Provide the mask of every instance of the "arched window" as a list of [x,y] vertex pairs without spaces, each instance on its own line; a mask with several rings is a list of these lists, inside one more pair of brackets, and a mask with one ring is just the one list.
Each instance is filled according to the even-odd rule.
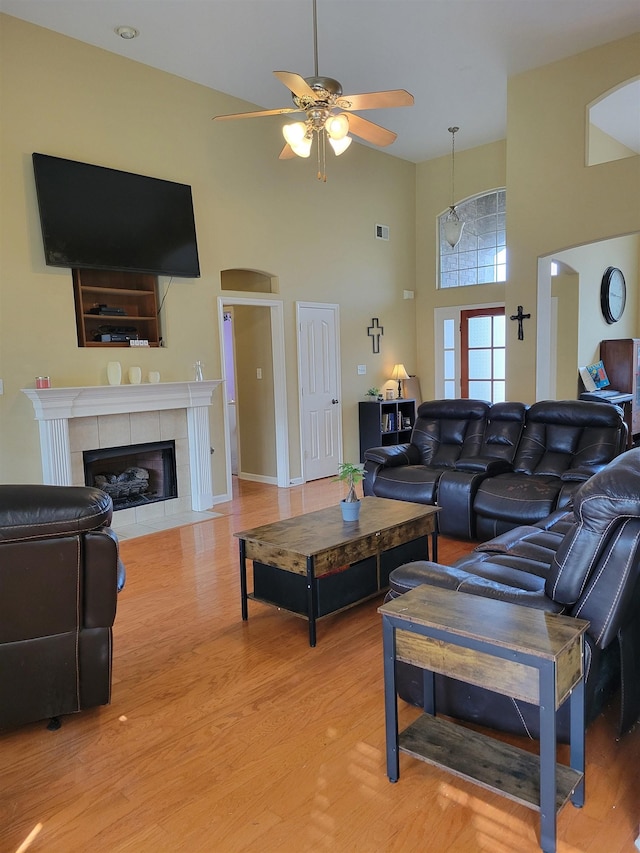
[[439,288],[447,288],[506,281],[506,189],[499,189],[467,199],[456,205],[456,210],[464,225],[463,235],[453,250],[444,237],[444,221],[449,211],[445,211],[439,218]]

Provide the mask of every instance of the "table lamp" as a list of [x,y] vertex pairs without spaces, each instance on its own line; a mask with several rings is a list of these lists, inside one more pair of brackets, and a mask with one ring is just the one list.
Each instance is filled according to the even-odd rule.
[[391,380],[398,382],[398,399],[402,399],[402,392],[401,381],[410,378],[403,364],[395,364],[393,368],[391,376]]

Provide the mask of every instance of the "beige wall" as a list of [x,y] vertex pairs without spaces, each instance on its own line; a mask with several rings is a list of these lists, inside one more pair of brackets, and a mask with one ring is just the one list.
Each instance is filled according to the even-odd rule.
[[[451,195],[451,155],[417,165],[416,255],[417,259],[417,366],[425,398],[434,395],[433,308],[505,302],[506,316],[516,313],[519,303],[533,317],[524,324],[524,341],[517,340],[517,324],[508,322],[507,398],[533,402],[536,396],[538,258],[556,256],[568,248],[640,231],[640,156],[592,167],[585,167],[587,106],[602,94],[640,73],[640,33],[508,80],[507,140],[467,151],[464,147],[464,116],[454,117],[460,128],[456,141],[456,200],[504,186],[507,190],[508,277],[506,284],[436,291],[437,255],[436,217],[449,207]],[[597,346],[607,324],[598,322],[599,302],[580,301],[580,349]],[[618,245],[606,265],[624,266],[629,291],[638,291],[637,238]],[[599,283],[603,270],[601,253],[580,260],[581,292],[587,281]],[[627,312],[624,325],[638,323],[637,308]],[[587,304],[596,307],[589,313]]]
[[[485,303],[502,303],[505,298],[505,284],[499,284],[437,290],[438,244],[437,219],[451,204],[451,157],[449,155],[419,164],[417,170],[417,204],[416,231],[417,277],[416,281],[417,373],[420,378],[423,399],[434,397],[434,335],[433,312],[436,308]],[[506,186],[506,143],[501,141],[469,150],[456,151],[455,166],[455,191],[457,200]],[[464,130],[461,119],[461,127],[456,144],[462,145]]]
[[[358,459],[357,402],[371,384],[382,384],[400,354],[410,369],[416,344],[412,302],[402,300],[403,289],[413,289],[415,277],[415,165],[355,143],[342,158],[328,157],[326,184],[316,181],[313,161],[278,161],[283,142],[278,118],[235,123],[213,123],[212,116],[251,107],[214,91],[7,16],[0,16],[1,181],[0,204],[0,375],[4,381],[4,396],[0,397],[0,480],[34,482],[41,480],[38,433],[31,405],[19,388],[32,387],[35,375],[50,374],[55,385],[103,385],[112,350],[77,348],[70,272],[44,265],[31,162],[33,150],[186,183],[192,185],[202,276],[195,280],[173,279],[165,300],[162,319],[166,347],[142,352],[117,351],[125,370],[135,361],[145,372],[157,368],[165,381],[189,379],[198,358],[205,363],[205,379],[222,375],[216,306],[222,270],[236,268],[267,270],[277,278],[284,307],[291,478],[300,476],[295,300],[340,303],[344,458]],[[211,412],[214,494],[224,493],[223,395],[218,389]],[[373,355],[366,329],[375,315],[385,329],[380,355]],[[390,226],[391,242],[375,241],[375,223]],[[367,376],[357,376],[357,364],[367,364]],[[163,294],[170,280],[159,281]]]
[[[56,385],[102,385],[111,351],[77,347],[70,271],[44,265],[30,155],[37,151],[192,184],[202,273],[198,280],[173,280],[162,311],[165,348],[133,353],[117,350],[125,369],[132,363],[160,371],[164,381],[191,378],[194,361],[204,360],[206,379],[221,376],[216,307],[222,269],[267,270],[276,277],[284,309],[287,399],[292,479],[301,475],[299,434],[295,306],[297,300],[340,304],[344,458],[358,458],[357,403],[370,385],[384,386],[395,362],[420,376],[424,399],[433,395],[433,309],[450,305],[504,301],[509,315],[521,304],[533,317],[525,325],[525,341],[516,340],[516,324],[508,323],[507,396],[529,402],[535,398],[537,261],[571,248],[640,231],[640,156],[587,168],[585,164],[586,106],[606,91],[640,73],[640,33],[509,80],[507,140],[464,151],[464,116],[454,118],[461,125],[456,160],[456,197],[461,198],[506,185],[509,260],[507,284],[436,291],[436,217],[450,204],[450,157],[414,165],[356,143],[341,159],[329,158],[327,184],[316,181],[313,162],[277,160],[282,143],[278,119],[215,124],[210,117],[248,107],[220,93],[8,17],[0,15],[0,161],[0,376],[5,382],[0,403],[0,480],[40,481],[39,439],[30,403],[19,388],[32,386],[34,375],[49,373]],[[214,493],[224,493],[223,397],[218,390],[211,414]],[[384,328],[380,354],[374,354],[366,330],[375,316]],[[599,281],[602,261],[589,263],[580,276]],[[390,227],[390,242],[374,240],[376,222]],[[628,289],[638,291],[638,261],[627,279]],[[416,300],[403,300],[403,290],[415,290]],[[367,375],[357,376],[357,364],[366,364]],[[162,294],[170,282],[160,280]]]
[[[510,79],[508,85],[507,182],[509,265],[506,307],[507,314],[514,313],[519,303],[533,315],[525,333],[525,341],[517,341],[515,324],[508,324],[507,396],[517,395],[527,402],[535,400],[537,266],[538,258],[549,256],[568,248],[640,231],[640,156],[589,167],[585,166],[587,106],[603,93],[640,73],[640,32],[629,37]],[[628,288],[638,290],[637,267],[634,275],[629,275]],[[599,266],[589,272],[599,280],[603,271]]]
[[[577,368],[599,359],[599,341],[606,339],[636,337],[640,328],[640,302],[637,285],[640,273],[640,235],[632,236],[605,240],[557,253],[553,258],[567,265],[577,273],[578,283],[578,301],[576,306],[578,318],[578,336],[577,345],[568,364],[565,340],[565,370],[572,370],[573,376],[577,378]],[[607,324],[602,314],[600,304],[600,289],[602,277],[608,266],[615,266],[623,271],[627,285],[627,299],[624,313],[620,321],[614,324]],[[558,361],[560,364],[560,339],[566,328],[559,322],[558,349]]]

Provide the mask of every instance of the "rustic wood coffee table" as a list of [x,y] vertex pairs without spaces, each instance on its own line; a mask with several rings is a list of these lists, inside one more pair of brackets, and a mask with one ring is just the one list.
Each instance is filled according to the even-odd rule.
[[[316,646],[316,620],[375,596],[388,587],[389,573],[402,563],[418,559],[429,559],[428,536],[432,538],[432,559],[437,560],[436,507],[375,497],[364,497],[358,522],[343,522],[339,505],[233,534],[239,539],[242,620],[248,620],[248,598],[284,609],[309,619],[309,646]],[[253,559],[254,593],[247,591],[246,559]]]

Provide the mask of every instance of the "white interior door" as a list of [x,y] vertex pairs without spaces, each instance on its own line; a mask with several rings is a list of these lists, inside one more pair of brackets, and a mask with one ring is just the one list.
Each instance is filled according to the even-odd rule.
[[335,475],[341,456],[342,439],[341,422],[339,331],[339,309],[337,305],[313,303],[297,303],[297,312],[302,463],[303,479],[307,481]]

